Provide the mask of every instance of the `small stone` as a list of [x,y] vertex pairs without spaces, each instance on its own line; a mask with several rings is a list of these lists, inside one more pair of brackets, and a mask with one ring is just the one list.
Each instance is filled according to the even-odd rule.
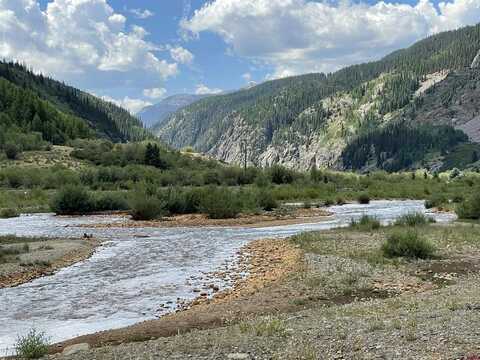
[[232,360],[246,360],[250,358],[249,354],[243,353],[232,353],[228,355],[227,354],[227,359]]
[[79,343],[81,344],[76,344],[69,346],[68,346],[64,349],[62,353],[67,356],[75,354],[82,351],[87,351],[90,349],[90,345],[87,343]]

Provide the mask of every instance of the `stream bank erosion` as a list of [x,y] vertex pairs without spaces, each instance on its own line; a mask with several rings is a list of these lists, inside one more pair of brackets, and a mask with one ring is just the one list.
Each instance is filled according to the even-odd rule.
[[26,283],[38,278],[52,274],[61,269],[82,261],[90,257],[98,246],[101,245],[101,241],[94,239],[54,239],[8,236],[0,236],[0,288],[13,287]]

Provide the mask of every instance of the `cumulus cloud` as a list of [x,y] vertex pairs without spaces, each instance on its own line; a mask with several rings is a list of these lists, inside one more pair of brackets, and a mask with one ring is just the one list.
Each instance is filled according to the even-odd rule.
[[191,52],[184,48],[180,46],[176,46],[178,47],[170,47],[170,54],[172,59],[177,62],[183,64],[190,64],[194,61],[194,56]]
[[377,58],[399,48],[405,47],[422,38],[437,32],[477,23],[480,18],[480,0],[453,0],[442,2],[436,7],[432,0],[420,0],[414,5],[379,2],[372,4],[353,2],[347,0],[336,3],[307,0],[216,0],[207,3],[193,14],[192,18],[182,21],[181,28],[196,36],[205,31],[216,33],[229,45],[229,52],[274,66],[275,72],[271,77],[283,77],[301,73],[317,71],[332,71],[344,66]]
[[65,79],[66,75],[86,73],[93,77],[101,77],[101,73],[112,72],[122,74],[130,72],[145,72],[158,79],[166,79],[178,73],[177,64],[158,58],[156,54],[160,47],[146,40],[146,30],[138,26],[126,29],[126,18],[122,15],[114,12],[106,0],[51,0],[45,10],[41,9],[37,0],[0,0],[0,57],[25,62],[39,71]]
[[194,92],[198,95],[217,94],[222,93],[223,90],[218,88],[210,88],[203,84],[198,84],[196,87],[196,91]]
[[153,99],[159,99],[163,97],[167,92],[168,91],[164,88],[152,88],[150,89],[144,89],[143,91],[143,95],[146,97]]
[[146,19],[155,15],[155,13],[147,9],[141,10],[143,9],[130,9],[129,12],[133,14],[137,19]]
[[141,99],[137,99],[131,98],[127,96],[122,99],[115,99],[111,97],[107,96],[102,96],[103,100],[111,102],[125,109],[129,110],[132,114],[136,114],[144,108],[148,106],[152,105],[152,103]]

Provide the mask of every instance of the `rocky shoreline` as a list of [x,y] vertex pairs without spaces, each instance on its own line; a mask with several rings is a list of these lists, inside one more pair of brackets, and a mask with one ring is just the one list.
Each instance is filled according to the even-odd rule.
[[334,214],[325,209],[319,208],[314,208],[306,209],[300,208],[284,213],[276,213],[276,212],[260,214],[242,214],[235,218],[227,219],[211,219],[203,214],[195,214],[177,215],[156,220],[150,221],[133,221],[127,213],[117,214],[123,216],[123,220],[110,223],[103,223],[83,225],[78,225],[78,227],[99,228],[143,228],[148,227],[152,228],[191,227],[264,227],[290,225],[305,223],[315,223],[324,220]]
[[[480,248],[477,241],[480,231],[478,227],[459,224],[446,226],[438,225],[425,226],[419,229],[437,245],[438,252],[436,257],[426,260],[390,260],[378,257],[377,251],[393,228],[382,228],[376,231],[336,230],[327,231],[308,237],[295,237],[283,240],[261,240],[250,243],[239,252],[237,267],[226,272],[198,275],[206,280],[196,299],[177,312],[126,328],[102,332],[73,339],[52,347],[51,358],[66,360],[127,360],[132,358],[177,359],[318,359],[377,358],[400,359],[467,359],[466,355],[480,353],[475,327],[479,320],[478,304],[479,290]],[[210,287],[208,275],[236,277],[234,288],[221,291]]]
[[[304,265],[302,251],[285,240],[271,239],[252,241],[237,253],[238,259],[234,267],[226,271],[214,272],[209,275],[218,278],[228,277],[234,279],[233,287],[222,290],[206,281],[202,289],[194,289],[198,295],[193,301],[183,301],[179,299],[176,305],[177,309],[174,313],[167,314],[156,320],[147,321],[125,328],[105,331],[72,339],[55,345],[51,349],[52,353],[60,353],[74,345],[86,344],[90,347],[99,347],[111,344],[117,345],[123,343],[165,337],[198,329],[214,328],[223,324],[241,319],[252,314],[268,311],[268,305],[248,304],[243,301],[263,289],[281,281],[294,273],[302,271]],[[160,307],[168,307],[172,304],[160,304]]]

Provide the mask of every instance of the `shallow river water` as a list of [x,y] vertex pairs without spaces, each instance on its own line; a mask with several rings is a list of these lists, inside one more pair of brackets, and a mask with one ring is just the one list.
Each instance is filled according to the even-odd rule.
[[[107,244],[99,248],[91,258],[54,274],[15,288],[0,289],[0,356],[10,352],[18,335],[23,334],[33,327],[46,333],[54,342],[97,331],[127,326],[144,320],[153,319],[166,312],[158,306],[171,301],[175,303],[177,298],[192,299],[195,295],[192,290],[202,284],[202,280],[191,280],[192,276],[225,268],[235,261],[237,250],[250,241],[263,238],[284,238],[304,231],[329,229],[347,225],[352,218],[358,218],[365,214],[373,216],[385,223],[391,222],[400,215],[412,212],[426,212],[423,201],[375,201],[368,205],[351,204],[329,208],[335,215],[320,223],[257,228],[122,228],[97,229],[74,226],[117,221],[114,217],[87,216],[83,217],[56,217],[50,214],[29,215],[14,219],[0,220],[0,235],[11,234],[29,236],[80,237],[86,232],[107,240]],[[446,214],[429,214],[440,222],[451,221],[454,216]],[[229,285],[219,279],[210,281],[224,287]]]

